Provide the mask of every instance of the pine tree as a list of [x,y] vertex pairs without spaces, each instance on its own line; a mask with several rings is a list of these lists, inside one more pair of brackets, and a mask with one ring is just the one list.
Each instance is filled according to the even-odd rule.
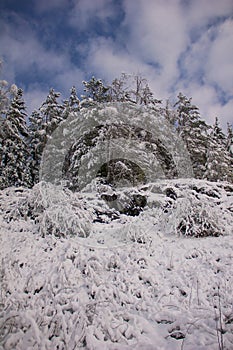
[[18,89],[17,93],[11,102],[9,109],[3,122],[2,137],[2,148],[1,167],[2,171],[0,183],[0,188],[3,188],[11,186],[25,186],[30,187],[32,183],[29,166],[29,153],[26,141],[28,134],[28,130],[26,122],[27,117],[25,104],[23,98],[23,90]]
[[175,120],[175,124],[178,132],[185,142],[187,146],[193,166],[194,176],[197,178],[202,178],[205,172],[206,160],[207,160],[208,132],[209,126],[201,119],[198,107],[191,103],[191,98],[188,99],[186,96],[180,93],[178,96],[178,100],[175,106],[177,106],[177,119]]
[[212,181],[227,181],[232,182],[233,178],[232,165],[232,159],[226,145],[227,145],[227,139],[221,128],[219,124],[218,118],[216,118],[209,137],[208,150],[207,155],[206,170],[204,176],[207,180]]

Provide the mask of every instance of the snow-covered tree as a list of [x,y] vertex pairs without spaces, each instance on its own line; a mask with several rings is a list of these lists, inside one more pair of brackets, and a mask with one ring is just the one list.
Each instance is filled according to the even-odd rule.
[[154,106],[161,103],[161,100],[157,100],[154,96],[152,92],[146,79],[139,75],[133,75],[122,73],[120,78],[114,79],[110,87],[111,101],[129,102],[141,105]]
[[35,110],[35,112],[34,110],[29,118],[29,131],[28,142],[30,149],[30,166],[32,177],[33,184],[39,182],[39,172],[42,154],[44,148],[47,141],[47,133],[46,129],[47,125],[41,113],[40,112]]
[[175,124],[178,132],[185,142],[187,146],[193,166],[194,174],[196,178],[202,178],[204,174],[207,157],[208,137],[208,131],[209,127],[204,120],[201,120],[199,111],[198,107],[191,103],[191,98],[188,99],[186,96],[181,93],[178,96],[178,100],[175,105],[177,108],[177,119],[175,120]]
[[217,116],[215,119],[214,125],[213,125],[211,134],[218,140],[218,143],[222,144],[224,147],[226,144],[226,136],[223,131],[219,124],[219,120]]
[[110,89],[111,101],[115,101],[124,102],[127,100],[125,88],[125,81],[124,74],[122,74],[121,78],[115,78],[112,83],[110,87]]
[[63,107],[64,109],[62,115],[63,119],[66,119],[71,115],[78,112],[80,108],[80,101],[77,95],[76,89],[75,86],[73,86],[70,91],[70,95],[69,99],[65,100],[63,103]]
[[0,80],[0,118],[6,117],[5,116],[8,110],[11,98],[12,97],[16,96],[18,88],[17,87],[15,84],[12,84],[9,88],[9,85],[7,81],[5,80]]
[[8,83],[4,80],[1,80],[0,83],[0,117],[2,117],[6,114],[9,101],[8,95],[9,91],[7,88],[8,87]]
[[69,100],[69,104],[72,110],[72,112],[77,112],[79,110],[79,106],[80,102],[79,98],[78,98],[75,86],[74,86],[71,88]]
[[120,77],[113,80],[110,86],[105,86],[101,79],[97,79],[93,76],[89,82],[83,82],[84,86],[84,91],[85,93],[82,98],[85,104],[90,103],[93,101],[98,102],[130,102],[136,104],[150,106],[155,106],[161,103],[161,100],[157,100],[154,96],[152,92],[146,79],[139,75],[134,75],[122,73]]
[[25,104],[23,98],[23,90],[18,89],[17,93],[11,102],[9,109],[3,122],[2,133],[2,145],[1,168],[1,173],[0,188],[3,188],[11,186],[31,186],[32,184],[29,167],[29,152],[26,140],[28,136],[28,130],[26,122],[27,117]]
[[97,79],[93,76],[89,81],[83,81],[84,88],[84,92],[85,94],[81,96],[82,98],[82,104],[84,103],[85,106],[92,102],[92,101],[97,102],[109,102],[110,100],[109,91],[109,87],[104,85],[104,84],[101,79]]
[[58,125],[62,120],[62,113],[63,109],[62,105],[59,104],[57,100],[60,96],[60,93],[56,92],[55,91],[54,89],[50,89],[49,93],[45,101],[40,108],[40,112],[43,116],[43,120],[46,125],[46,134],[51,135]]
[[233,180],[232,162],[232,158],[227,148],[227,139],[221,128],[219,124],[218,118],[216,118],[209,137],[208,150],[207,155],[206,170],[204,176],[207,180],[214,181],[227,181],[232,182]]
[[232,127],[228,122],[227,127],[227,132],[226,147],[227,151],[229,152],[232,157],[233,155],[233,131]]
[[[66,119],[68,115],[64,112],[64,106],[60,105],[57,100],[60,96],[60,93],[54,91],[54,89],[50,89],[49,93],[45,101],[39,109],[39,111],[34,111],[29,119],[29,128],[30,132],[29,136],[28,141],[30,145],[31,152],[30,163],[33,181],[34,184],[39,181],[39,172],[42,155],[43,151],[48,139],[52,134],[62,120]],[[69,106],[70,109],[70,103]]]
[[161,109],[162,114],[174,128],[177,124],[177,112],[178,111],[174,110],[172,103],[168,100],[166,100],[166,104],[164,109]]

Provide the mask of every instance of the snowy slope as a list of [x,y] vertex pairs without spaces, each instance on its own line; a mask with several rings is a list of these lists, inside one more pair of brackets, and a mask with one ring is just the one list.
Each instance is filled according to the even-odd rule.
[[[233,186],[226,183],[213,183],[195,180],[165,180],[136,189],[125,189],[117,193],[118,201],[106,202],[101,198],[101,194],[96,191],[76,193],[41,184],[30,190],[10,188],[1,192],[0,197],[1,282],[0,349],[148,349],[196,349],[233,349],[233,242],[232,238],[233,216]],[[116,208],[130,197],[134,190],[146,197],[148,203],[138,216],[128,216],[118,212]],[[211,233],[211,237],[197,237],[204,228]],[[191,221],[190,217],[198,217],[196,221]]]

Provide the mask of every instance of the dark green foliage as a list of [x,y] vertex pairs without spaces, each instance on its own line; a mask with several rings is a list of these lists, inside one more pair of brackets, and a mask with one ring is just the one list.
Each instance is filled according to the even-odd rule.
[[47,136],[46,129],[46,125],[44,121],[44,119],[41,113],[37,111],[34,111],[29,119],[30,124],[29,125],[29,133],[28,142],[30,146],[31,151],[30,164],[33,182],[33,184],[38,183],[39,181],[39,172],[40,166],[43,150],[46,144],[48,135]]

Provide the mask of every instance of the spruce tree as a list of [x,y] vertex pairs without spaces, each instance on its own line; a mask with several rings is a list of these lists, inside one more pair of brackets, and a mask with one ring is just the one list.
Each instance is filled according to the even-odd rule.
[[34,110],[29,118],[29,130],[28,143],[30,147],[30,165],[31,173],[33,184],[35,184],[39,182],[39,172],[40,166],[43,150],[47,141],[47,133],[46,129],[47,125],[45,122],[43,117],[40,112],[35,110],[35,112]]
[[188,99],[186,96],[181,93],[178,96],[178,100],[175,105],[177,108],[177,119],[175,120],[175,124],[178,132],[185,142],[187,146],[190,156],[192,162],[194,175],[197,178],[202,178],[205,172],[206,160],[207,160],[208,132],[209,126],[201,119],[198,107],[191,103],[191,98]]
[[109,93],[109,87],[104,85],[104,84],[101,79],[97,79],[93,76],[90,80],[91,81],[83,81],[84,88],[84,92],[85,94],[81,96],[82,98],[82,104],[84,104],[84,106],[88,106],[92,101],[97,102],[109,102],[111,99]]
[[226,148],[230,155],[233,156],[233,131],[232,127],[228,122],[227,125],[227,133],[226,144]]
[[63,104],[63,110],[62,117],[63,119],[67,119],[69,116],[73,115],[79,111],[80,109],[80,101],[77,95],[76,88],[73,86],[71,89],[69,99],[64,101]]
[[29,134],[28,141],[30,145],[31,152],[30,163],[33,185],[39,181],[39,173],[42,156],[44,148],[49,138],[57,127],[61,121],[65,119],[64,106],[60,105],[57,100],[60,96],[60,93],[54,91],[54,89],[50,89],[49,93],[45,101],[39,109],[39,111],[34,111],[29,119]]
[[123,79],[121,75],[121,78],[115,78],[112,83],[110,87],[110,96],[111,96],[110,100],[114,102],[117,101],[121,102],[125,102],[127,100],[125,88],[124,89],[125,82],[124,77]]
[[63,109],[62,105],[59,104],[57,100],[60,96],[60,93],[54,91],[54,89],[50,89],[50,90],[45,102],[42,105],[39,110],[41,114],[43,117],[43,121],[45,126],[46,132],[47,135],[51,135],[63,118],[62,115]]
[[3,121],[2,136],[2,146],[1,167],[2,171],[0,183],[0,188],[3,188],[11,186],[23,186],[30,187],[32,184],[32,180],[30,175],[29,162],[29,152],[26,140],[28,136],[28,130],[26,122],[27,117],[25,104],[23,98],[23,93],[22,89],[18,89],[17,93],[11,102],[5,120]]
[[227,181],[232,182],[233,178],[232,167],[232,158],[227,148],[227,138],[223,132],[219,124],[218,118],[216,118],[209,137],[208,150],[207,155],[206,170],[204,176],[207,180],[212,181]]

